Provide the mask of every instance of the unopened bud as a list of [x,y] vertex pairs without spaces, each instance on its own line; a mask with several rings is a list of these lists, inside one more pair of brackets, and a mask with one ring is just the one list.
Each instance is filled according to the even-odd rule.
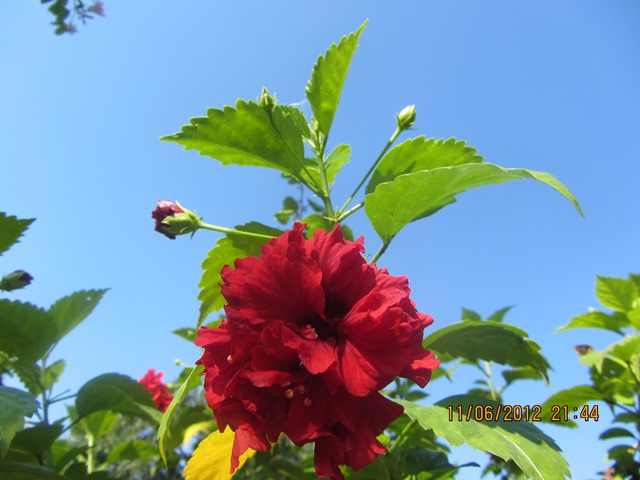
[[196,214],[183,207],[178,203],[175,204],[169,201],[158,201],[156,209],[152,213],[152,218],[156,220],[155,231],[163,234],[171,239],[175,239],[175,235],[181,235],[194,232],[200,228],[201,220]]
[[33,277],[28,273],[22,270],[17,270],[5,276],[0,279],[0,290],[9,291],[20,289],[31,283]]
[[415,105],[411,105],[406,107],[398,114],[396,118],[397,122],[397,126],[402,130],[406,130],[413,126],[416,118],[416,110]]
[[276,98],[269,93],[265,86],[262,89],[261,95],[259,99],[259,105],[264,108],[268,111],[272,110],[276,103]]

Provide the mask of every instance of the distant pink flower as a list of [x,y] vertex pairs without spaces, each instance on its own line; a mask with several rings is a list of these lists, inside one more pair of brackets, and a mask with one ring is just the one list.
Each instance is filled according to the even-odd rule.
[[150,392],[155,403],[160,411],[165,412],[173,399],[173,395],[169,392],[168,387],[162,380],[164,373],[162,372],[155,373],[155,369],[149,369],[145,375],[137,381],[141,384]]
[[95,1],[94,4],[87,8],[87,11],[92,12],[100,16],[105,16],[103,6],[103,2],[101,1]]

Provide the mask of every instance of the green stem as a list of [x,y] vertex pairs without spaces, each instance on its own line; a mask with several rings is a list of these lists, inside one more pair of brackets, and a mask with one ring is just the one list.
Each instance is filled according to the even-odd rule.
[[325,206],[326,212],[326,216],[331,219],[334,224],[336,223],[336,216],[330,199],[330,195],[326,171],[325,164],[324,153],[326,145],[327,135],[322,140],[320,152],[317,153],[318,170],[320,174],[320,187],[322,191],[322,195],[321,196]]
[[381,152],[365,175],[352,193],[348,198],[343,207],[339,210],[338,217],[342,216],[341,215],[361,188],[377,166],[383,157],[392,145],[403,130],[399,127],[396,127],[396,129]]
[[498,397],[492,377],[491,367],[490,362],[486,361],[484,361],[485,371],[486,376],[488,385],[490,390],[492,399],[497,402],[498,401]]
[[95,445],[95,439],[93,435],[87,432],[86,436],[88,449],[87,450],[87,473],[89,474],[93,472],[95,468],[95,459],[94,455]]
[[276,238],[273,236],[233,229],[224,227],[217,226],[205,223],[200,220],[198,227],[202,229],[210,230],[230,234],[235,234],[249,236],[259,238],[269,239]]
[[369,263],[372,264],[376,263],[377,261],[386,250],[389,245],[391,241],[390,239],[388,242],[383,243],[379,250],[376,253]]
[[340,222],[364,206],[364,202],[361,202],[353,207],[347,211],[339,214],[337,218],[336,219],[337,222]]
[[416,421],[415,419],[412,419],[403,429],[398,436],[394,442],[394,443],[389,449],[388,453],[391,455],[395,450],[399,444],[403,443],[404,437],[406,437],[409,432],[417,422]]

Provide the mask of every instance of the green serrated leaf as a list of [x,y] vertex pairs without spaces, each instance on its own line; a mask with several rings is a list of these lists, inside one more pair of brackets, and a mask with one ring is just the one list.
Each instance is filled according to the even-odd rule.
[[186,340],[191,343],[195,341],[197,334],[197,330],[193,328],[184,327],[184,328],[177,329],[172,331],[174,334]]
[[157,448],[153,445],[145,441],[136,439],[117,445],[110,450],[107,459],[107,463],[113,463],[124,460],[133,460],[153,458],[157,456],[158,452]]
[[[170,141],[183,145],[186,150],[196,150],[202,155],[206,155],[218,160],[224,165],[233,164],[244,166],[254,166],[271,168],[292,176],[301,181],[304,161],[304,151],[303,138],[300,133],[300,116],[292,114],[292,107],[285,107],[277,105],[269,112],[255,103],[238,100],[235,108],[227,106],[223,109],[208,109],[206,117],[195,117],[190,120],[190,124],[182,127],[181,132],[162,137],[161,140]],[[308,185],[315,192],[319,191],[317,185]]]
[[[201,267],[204,271],[199,284],[201,290],[198,298],[201,302],[200,313],[196,328],[199,328],[210,313],[220,310],[225,305],[225,300],[221,293],[220,283],[222,285],[221,270],[226,264],[232,268],[236,259],[252,255],[259,255],[262,247],[268,239],[232,234],[218,240],[216,247],[209,251]],[[272,228],[256,222],[252,222],[247,224],[236,227],[236,229],[267,235],[278,236],[282,234],[281,230]]]
[[625,279],[613,277],[607,277],[597,276],[596,289],[596,296],[602,305],[613,310],[624,313],[633,309],[638,298],[639,294],[638,289],[633,281]]
[[579,411],[584,405],[594,401],[603,400],[603,396],[601,392],[590,386],[585,385],[581,386],[576,386],[557,392],[550,397],[542,404],[541,419],[545,422],[552,422],[552,416],[555,411],[554,406],[561,408],[567,406],[570,413],[567,423],[565,422],[561,415],[557,415],[553,421],[554,424],[571,427],[577,427],[577,423],[572,420],[575,408]]
[[609,355],[623,362],[629,362],[633,355],[637,355],[640,350],[640,337],[636,336],[632,337],[627,335],[626,337],[608,346],[604,353]]
[[374,228],[384,242],[388,243],[402,228],[411,222],[431,215],[447,205],[456,202],[455,196],[471,188],[476,188],[526,178],[537,180],[550,186],[567,198],[582,215],[582,211],[577,201],[564,185],[551,174],[522,169],[506,169],[496,165],[485,163],[472,163],[461,165],[438,168],[401,175],[391,181],[379,184],[373,192],[365,196],[365,211]]
[[19,219],[14,216],[7,216],[5,212],[0,212],[0,255],[7,251],[11,246],[18,242],[18,239],[22,236],[29,226],[35,219]]
[[34,397],[28,393],[18,389],[8,387],[0,386],[0,456],[4,457],[7,453],[10,445],[16,433],[24,427],[24,417],[30,417],[35,414],[38,408],[38,403]]
[[84,384],[77,393],[75,404],[78,416],[82,418],[99,411],[108,410],[134,416],[152,422],[156,422],[156,416],[150,412],[158,411],[149,392],[139,383],[128,376],[112,373],[98,376]]
[[428,336],[424,341],[424,346],[439,355],[456,358],[460,358],[475,362],[479,360],[492,361],[500,364],[521,367],[530,366],[538,371],[547,379],[548,362],[539,352],[540,348],[536,343],[527,338],[527,333],[514,326],[500,323],[472,320],[468,320],[443,327]]
[[476,154],[476,149],[466,145],[466,141],[458,141],[454,138],[437,140],[433,138],[427,139],[423,136],[407,140],[391,149],[382,159],[375,169],[367,186],[366,193],[372,193],[379,184],[391,181],[400,175],[437,168],[472,163],[482,163],[483,157]]
[[158,444],[161,456],[165,465],[167,465],[167,445],[170,439],[171,434],[170,429],[171,421],[177,409],[181,404],[188,392],[202,383],[200,376],[204,369],[204,365],[198,365],[193,368],[185,381],[176,392],[172,401],[163,415],[157,434]]
[[2,299],[0,303],[0,344],[0,351],[19,358],[24,363],[34,363],[45,355],[49,348],[54,344],[57,337],[56,328],[50,315],[42,309],[31,304],[17,301],[9,301]]
[[101,289],[97,290],[87,290],[79,291],[64,297],[55,302],[47,311],[53,319],[57,330],[57,335],[56,342],[60,341],[63,337],[79,324],[91,313],[108,289]]
[[336,175],[340,172],[341,168],[349,162],[351,153],[351,149],[349,145],[345,144],[340,144],[334,148],[334,149],[328,156],[325,161],[325,167],[328,185],[330,185],[334,182]]
[[311,77],[306,88],[306,94],[321,132],[326,136],[329,134],[334,117],[337,110],[341,94],[350,66],[353,57],[357,48],[359,38],[367,23],[366,20],[356,32],[342,38],[338,45],[334,44],[326,51],[325,55],[319,57],[312,71]]
[[611,314],[598,311],[592,311],[575,317],[566,325],[558,328],[555,333],[558,333],[567,330],[577,328],[597,328],[612,331],[621,334],[621,329],[630,326],[630,322],[626,316],[618,312]]
[[287,196],[283,201],[283,206],[281,210],[275,214],[275,218],[283,225],[289,221],[291,217],[297,215],[299,208],[298,203],[292,196]]
[[455,410],[458,406],[462,406],[462,411],[480,405],[491,406],[495,412],[499,404],[485,398],[466,395],[458,395],[441,400],[434,405],[425,407],[407,401],[398,401],[405,409],[406,414],[426,430],[432,429],[436,434],[442,436],[454,447],[465,443],[480,451],[488,452],[505,460],[513,460],[529,478],[537,480],[563,480],[570,475],[568,464],[560,453],[560,449],[553,440],[529,422],[506,422],[501,420],[477,422],[472,419],[468,421],[450,421],[450,408]]

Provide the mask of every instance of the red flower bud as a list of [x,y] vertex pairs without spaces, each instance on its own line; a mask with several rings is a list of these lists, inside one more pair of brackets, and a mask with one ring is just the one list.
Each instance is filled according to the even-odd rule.
[[200,226],[200,218],[194,213],[182,207],[167,200],[163,201],[157,201],[157,207],[152,213],[152,218],[156,220],[155,231],[159,232],[171,239],[175,239],[176,235],[180,235],[195,232]]

